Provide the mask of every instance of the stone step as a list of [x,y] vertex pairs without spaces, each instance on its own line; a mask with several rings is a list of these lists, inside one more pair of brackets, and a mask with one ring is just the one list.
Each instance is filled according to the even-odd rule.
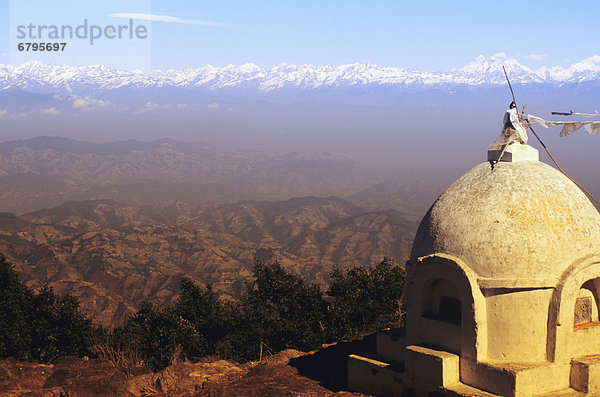
[[465,384],[458,382],[458,383],[446,387],[445,389],[450,392],[457,396],[468,397],[499,397],[498,395],[487,392]]
[[380,361],[379,357],[368,357],[352,354],[348,356],[348,386],[351,391],[357,391],[372,395],[382,396],[401,397],[405,384],[403,369],[385,361]]
[[591,395],[600,395],[600,355],[590,355],[588,356],[580,357],[572,360],[571,365],[571,371],[570,375],[571,387],[581,392]]

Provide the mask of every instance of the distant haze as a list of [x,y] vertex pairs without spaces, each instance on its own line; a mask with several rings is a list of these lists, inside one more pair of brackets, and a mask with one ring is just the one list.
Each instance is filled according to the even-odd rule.
[[[595,56],[564,68],[557,67],[532,70],[511,59],[496,56],[489,58],[479,57],[464,68],[434,73],[364,64],[329,67],[282,65],[269,70],[250,65],[149,73],[121,72],[100,66],[72,68],[30,63],[17,67],[0,65],[0,140],[23,139],[41,135],[65,137],[97,142],[133,139],[148,141],[167,137],[184,141],[205,142],[231,148],[258,149],[280,154],[292,151],[315,153],[329,152],[348,156],[377,165],[383,176],[414,180],[427,177],[454,179],[476,164],[485,160],[486,148],[500,131],[503,113],[512,99],[500,68],[505,63],[513,82],[519,105],[527,104],[527,111],[548,110],[592,112],[600,106],[600,57]],[[537,129],[538,133],[564,168],[592,190],[600,191],[600,184],[593,173],[600,167],[600,138],[579,132],[565,138],[558,138],[558,130]],[[544,152],[532,135],[529,142]],[[543,112],[536,115],[550,118]],[[541,152],[543,161],[550,161]]]

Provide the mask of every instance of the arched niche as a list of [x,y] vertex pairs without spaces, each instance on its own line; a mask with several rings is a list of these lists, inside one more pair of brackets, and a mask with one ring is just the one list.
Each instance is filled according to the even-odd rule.
[[485,326],[486,312],[485,299],[478,285],[475,273],[461,259],[445,254],[433,254],[418,259],[409,270],[404,293],[404,300],[407,310],[407,335],[409,343],[428,345],[459,354],[464,357],[474,360],[485,358],[487,353],[487,330]]
[[565,271],[554,291],[549,309],[547,352],[547,360],[552,361],[567,361],[580,356],[600,353],[600,326],[598,310],[599,305],[600,277],[600,257],[595,255],[589,255],[578,260]]
[[421,316],[456,325],[461,327],[462,321],[462,302],[456,286],[446,279],[439,278],[429,280],[423,285],[421,296]]

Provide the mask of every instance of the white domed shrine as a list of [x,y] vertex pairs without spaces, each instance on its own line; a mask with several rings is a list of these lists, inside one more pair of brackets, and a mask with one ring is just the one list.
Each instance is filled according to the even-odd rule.
[[407,313],[405,329],[383,330],[377,334],[377,351],[369,356],[350,355],[348,366],[349,388],[371,394],[396,396],[419,395],[509,396],[600,394],[600,215],[581,190],[559,171],[539,161],[537,149],[515,142],[507,146],[499,162],[499,149],[488,152],[488,162],[476,166],[451,185],[434,203],[422,220],[415,237],[407,270],[404,298]]

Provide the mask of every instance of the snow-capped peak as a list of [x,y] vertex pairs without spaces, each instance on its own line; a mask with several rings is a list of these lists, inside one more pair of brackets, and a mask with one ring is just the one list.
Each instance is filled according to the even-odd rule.
[[553,84],[580,83],[600,80],[600,55],[595,55],[565,68],[560,66],[544,67],[533,70],[521,64],[515,59],[500,53],[489,57],[479,56],[463,67],[444,72],[430,72],[394,67],[386,67],[370,63],[356,63],[337,66],[327,65],[317,66],[308,64],[300,65],[281,63],[271,68],[264,68],[252,63],[219,67],[209,65],[181,70],[154,70],[148,74],[140,71],[121,71],[103,65],[73,66],[46,64],[36,61],[30,61],[19,66],[0,65],[0,91],[12,88],[38,92],[76,92],[81,89],[110,90],[122,87],[144,88],[161,87],[175,87],[211,91],[225,89],[240,88],[267,92],[287,88],[310,90],[324,87],[367,86],[431,87],[461,85],[476,86],[505,84],[502,66],[506,68],[512,82],[516,84]]

